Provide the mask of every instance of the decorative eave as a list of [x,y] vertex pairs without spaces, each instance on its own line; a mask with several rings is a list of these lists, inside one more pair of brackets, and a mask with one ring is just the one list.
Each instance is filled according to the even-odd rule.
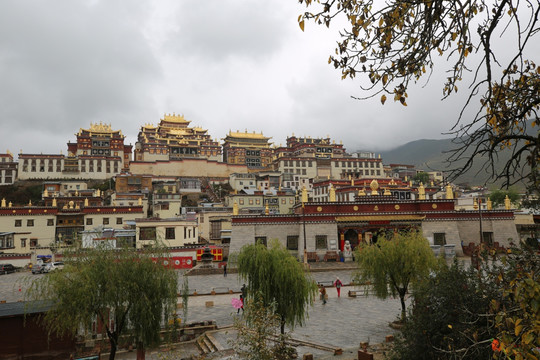
[[395,214],[393,215],[366,215],[344,216],[338,216],[335,218],[337,222],[362,222],[385,221],[423,221],[426,217],[425,215],[403,214]]

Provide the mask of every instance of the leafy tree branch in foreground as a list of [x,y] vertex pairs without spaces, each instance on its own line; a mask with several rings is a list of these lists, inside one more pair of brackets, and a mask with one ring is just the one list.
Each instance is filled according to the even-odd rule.
[[[407,107],[408,87],[422,80],[428,81],[437,66],[443,67],[447,77],[441,86],[443,99],[458,92],[458,86],[467,73],[471,73],[467,96],[462,111],[456,114],[456,122],[449,132],[454,135],[455,148],[450,152],[448,160],[454,164],[450,177],[456,177],[472,168],[475,161],[480,161],[483,169],[495,180],[500,178],[506,187],[524,180],[538,193],[540,182],[539,164],[540,154],[539,116],[540,102],[540,67],[533,62],[537,48],[539,28],[540,1],[499,0],[493,1],[481,0],[459,1],[391,0],[383,2],[372,0],[297,0],[306,5],[307,11],[298,17],[299,25],[303,32],[307,21],[328,27],[339,19],[347,23],[340,33],[335,54],[329,57],[329,64],[340,70],[343,78],[367,77],[369,86],[361,86],[366,98],[379,96],[383,105],[389,97]],[[496,169],[495,164],[500,161],[504,164],[502,172]],[[437,61],[436,57],[443,57],[443,61]]]

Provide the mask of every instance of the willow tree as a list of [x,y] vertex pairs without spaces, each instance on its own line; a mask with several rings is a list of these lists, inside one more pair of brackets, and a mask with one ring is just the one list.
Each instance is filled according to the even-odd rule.
[[109,359],[114,359],[121,337],[128,335],[135,340],[138,353],[137,358],[144,358],[144,348],[159,344],[161,327],[175,311],[177,299],[177,276],[173,269],[164,266],[154,259],[167,256],[158,249],[147,249],[140,251],[130,248],[112,248],[106,244],[94,248],[74,249],[64,254],[65,269],[52,272],[33,281],[26,294],[26,300],[50,300],[52,306],[43,319],[49,330],[60,335],[76,335],[81,328],[88,332],[88,325],[97,320],[103,325],[103,331],[110,342],[110,352]]
[[417,231],[412,230],[395,233],[391,238],[379,237],[376,245],[361,244],[357,252],[356,259],[359,270],[355,276],[355,283],[371,283],[377,297],[384,299],[390,296],[399,296],[401,304],[401,320],[406,320],[406,311],[405,298],[410,286],[426,278],[435,267],[437,262],[427,240]]
[[275,239],[269,248],[260,243],[243,246],[238,256],[238,270],[240,278],[246,281],[248,297],[253,297],[254,294],[260,294],[263,305],[267,308],[271,308],[280,317],[281,333],[284,334],[286,324],[292,327],[296,325],[303,325],[307,316],[307,306],[313,304],[317,291],[317,285],[309,274],[305,272],[303,266]]
[[[335,52],[327,61],[341,72],[342,79],[364,77],[367,81],[362,81],[362,95],[357,98],[379,97],[383,105],[388,98],[407,106],[409,87],[421,81],[427,82],[435,69],[441,67],[447,76],[441,85],[443,99],[467,88],[462,110],[456,113],[456,121],[449,131],[455,138],[455,148],[450,152],[449,160],[455,164],[452,175],[457,176],[470,169],[475,161],[485,161],[482,168],[494,179],[502,179],[507,186],[526,179],[537,193],[540,186],[540,135],[538,131],[540,103],[540,67],[534,61],[537,56],[540,14],[540,0],[464,0],[444,1],[422,0],[390,0],[386,1],[364,0],[297,0],[307,5],[307,11],[299,16],[299,24],[302,31],[308,21],[329,27],[334,21],[344,25]],[[460,83],[463,78],[470,79],[463,87]],[[497,162],[503,163],[502,171],[498,170]],[[439,56],[444,58],[437,62]]]

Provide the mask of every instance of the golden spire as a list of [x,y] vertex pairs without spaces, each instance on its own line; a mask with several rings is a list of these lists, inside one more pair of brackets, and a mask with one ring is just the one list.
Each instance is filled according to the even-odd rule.
[[336,194],[335,189],[332,184],[330,184],[329,197],[329,201],[331,202],[335,202],[336,200]]
[[53,207],[57,207],[57,202],[56,198],[53,197],[52,206]]
[[307,202],[308,202],[308,195],[307,190],[304,185],[302,188],[301,199],[301,200],[303,204]]
[[487,202],[487,210],[492,210],[492,202],[488,197]]
[[387,196],[392,195],[388,188],[385,188],[383,195]]
[[366,196],[366,194],[363,188],[358,191],[358,196]]
[[88,198],[85,198],[84,201],[84,206],[87,207],[89,206],[89,203]]
[[11,200],[8,204],[8,207],[11,208],[12,207],[12,203]]
[[478,208],[478,203],[477,198],[474,198],[473,206],[474,210],[477,210]]
[[46,188],[43,193],[43,197],[45,198],[49,196],[48,191]]
[[265,206],[265,215],[269,215],[269,209],[268,202]]
[[1,203],[0,207],[5,208],[6,206],[6,201],[4,197],[1,201]]
[[510,210],[511,208],[511,201],[508,196],[507,194],[504,200],[505,208],[506,210]]
[[32,203],[30,199],[28,205],[30,208],[32,205]]
[[446,189],[445,187],[446,191],[446,199],[453,199],[453,193],[452,188],[449,183],[448,185],[447,183]]
[[419,199],[420,200],[425,200],[426,198],[425,194],[425,190],[424,186],[422,182],[420,182],[420,185],[418,189]]
[[233,214],[234,216],[238,215],[239,210],[238,208],[238,204],[235,199],[233,206]]
[[142,204],[142,197],[139,197],[138,200],[138,205],[141,206]]

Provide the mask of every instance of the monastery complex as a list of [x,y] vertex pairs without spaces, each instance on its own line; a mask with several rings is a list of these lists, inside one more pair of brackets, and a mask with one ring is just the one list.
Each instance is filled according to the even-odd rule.
[[461,254],[482,243],[497,248],[537,235],[540,220],[532,215],[517,214],[508,200],[503,207],[494,208],[483,192],[467,196],[456,186],[445,182],[441,172],[426,172],[430,179],[423,183],[414,179],[419,170],[407,164],[383,164],[383,159],[372,152],[347,152],[345,147],[328,136],[320,138],[288,136],[284,145],[274,145],[271,138],[256,132],[229,131],[221,140],[212,137],[206,129],[194,127],[181,114],[164,114],[157,125],[147,124],[141,126],[135,145],[126,144],[122,131],[102,122],[77,131],[75,142],[67,142],[67,154],[30,154],[20,151],[17,160],[10,151],[0,155],[0,187],[27,181],[41,184],[41,198],[25,203],[3,199],[0,205],[0,257],[16,254],[24,261],[57,253],[59,248],[81,239],[86,246],[105,240],[140,248],[159,238],[177,252],[208,244],[236,253],[244,244],[277,239],[300,259],[307,257],[314,261],[334,259],[349,246],[353,248],[362,242],[375,243],[380,236],[403,229],[416,229],[422,232],[434,248],[450,247],[454,253]]

